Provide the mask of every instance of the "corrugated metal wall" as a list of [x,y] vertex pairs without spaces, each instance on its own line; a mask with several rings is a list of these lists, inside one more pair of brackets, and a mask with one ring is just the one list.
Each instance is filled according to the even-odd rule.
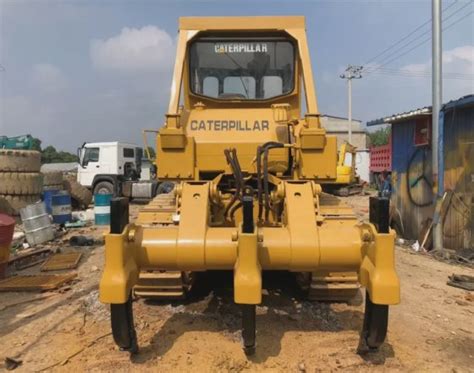
[[[453,190],[453,196],[446,216],[444,228],[444,246],[451,249],[472,248],[474,243],[474,98],[471,104],[462,106],[450,105],[445,109],[444,123],[445,127],[445,190]],[[430,223],[433,215],[433,206],[420,207],[415,204],[423,204],[433,198],[432,191],[428,183],[423,180],[416,181],[423,173],[423,163],[425,168],[424,173],[431,182],[431,150],[427,147],[417,148],[414,144],[415,118],[392,124],[392,164],[393,170],[392,177],[394,189],[392,201],[400,212],[405,232],[405,238],[412,239],[420,239],[423,227]],[[408,193],[409,185],[412,197]]]
[[474,211],[473,201],[474,185],[474,101],[471,105],[461,106],[462,107],[455,106],[445,110],[444,120],[445,130],[445,190],[453,190],[453,196],[447,213],[444,228],[444,246],[453,249],[465,248],[474,246],[474,221],[473,217]]
[[[417,206],[416,204],[423,204],[432,199],[432,187],[423,179],[416,181],[423,173],[423,162],[425,165],[425,170],[424,174],[428,176],[428,182],[431,183],[431,179],[429,176],[431,173],[431,150],[427,147],[422,147],[418,148],[414,145],[415,119],[405,121],[397,123],[392,125],[392,180],[394,189],[392,201],[399,211],[403,225],[405,238],[410,239],[419,239],[421,228],[426,224],[428,224],[433,215],[433,208],[431,205],[426,207]],[[411,199],[408,189],[410,186]]]

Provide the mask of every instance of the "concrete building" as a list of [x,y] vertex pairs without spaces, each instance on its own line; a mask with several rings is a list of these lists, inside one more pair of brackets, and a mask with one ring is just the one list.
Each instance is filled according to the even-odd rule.
[[[337,145],[338,149],[343,142],[348,140],[348,122],[347,118],[325,115],[321,115],[321,121],[322,125],[326,130],[329,135],[337,135]],[[366,130],[362,126],[362,122],[358,120],[352,120],[352,145],[356,146],[358,150],[365,150],[367,147],[367,139]]]

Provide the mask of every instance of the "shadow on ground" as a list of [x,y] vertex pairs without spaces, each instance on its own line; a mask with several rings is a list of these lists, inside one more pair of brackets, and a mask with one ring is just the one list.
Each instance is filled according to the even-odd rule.
[[[311,332],[316,331],[335,333],[345,330],[359,331],[362,327],[363,315],[358,300],[357,305],[334,304],[318,302],[309,302],[304,299],[304,294],[300,291],[292,274],[287,272],[264,273],[263,283],[264,291],[263,302],[257,309],[257,352],[248,360],[258,363],[264,362],[270,357],[278,356],[281,350],[281,340],[287,331]],[[141,346],[140,353],[132,357],[132,362],[142,364],[166,354],[184,333],[196,331],[205,331],[222,333],[235,342],[240,343],[241,320],[240,307],[233,302],[232,281],[232,273],[220,272],[209,272],[202,276],[197,282],[189,299],[184,302],[169,304],[179,310],[170,317],[150,340],[149,344]],[[373,364],[383,364],[386,358],[394,355],[392,347],[388,343],[379,352],[364,354],[363,359]],[[148,307],[166,304],[165,302],[146,302]]]

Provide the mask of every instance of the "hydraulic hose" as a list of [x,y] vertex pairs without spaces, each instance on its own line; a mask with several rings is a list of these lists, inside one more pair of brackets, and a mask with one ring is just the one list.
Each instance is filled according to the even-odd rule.
[[265,143],[257,148],[257,186],[258,192],[257,190],[258,196],[258,219],[260,223],[262,219],[263,207],[263,198],[262,173],[261,156],[265,151],[268,146],[279,145],[284,145],[273,141]]
[[275,143],[269,145],[265,147],[263,161],[263,176],[265,203],[265,222],[269,221],[268,220],[271,207],[270,206],[270,196],[269,192],[268,171],[268,154],[271,149],[279,148],[283,148],[285,144],[279,143]]
[[230,210],[232,212],[231,217],[235,211],[239,206],[238,204],[235,209],[231,209],[235,202],[239,199],[241,199],[241,194],[244,190],[245,186],[245,182],[237,155],[236,148],[232,149],[225,149],[224,151],[227,161],[231,168],[235,181],[236,186],[236,190],[231,200],[225,209],[224,216],[227,217]]

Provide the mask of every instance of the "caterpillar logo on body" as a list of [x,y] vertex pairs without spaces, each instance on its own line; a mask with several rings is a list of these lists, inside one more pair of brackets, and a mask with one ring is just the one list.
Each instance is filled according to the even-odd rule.
[[253,121],[244,120],[246,121],[236,120],[192,120],[190,123],[190,129],[194,131],[230,131],[234,130],[239,131],[269,131],[269,120],[263,120],[259,121],[257,120]]

